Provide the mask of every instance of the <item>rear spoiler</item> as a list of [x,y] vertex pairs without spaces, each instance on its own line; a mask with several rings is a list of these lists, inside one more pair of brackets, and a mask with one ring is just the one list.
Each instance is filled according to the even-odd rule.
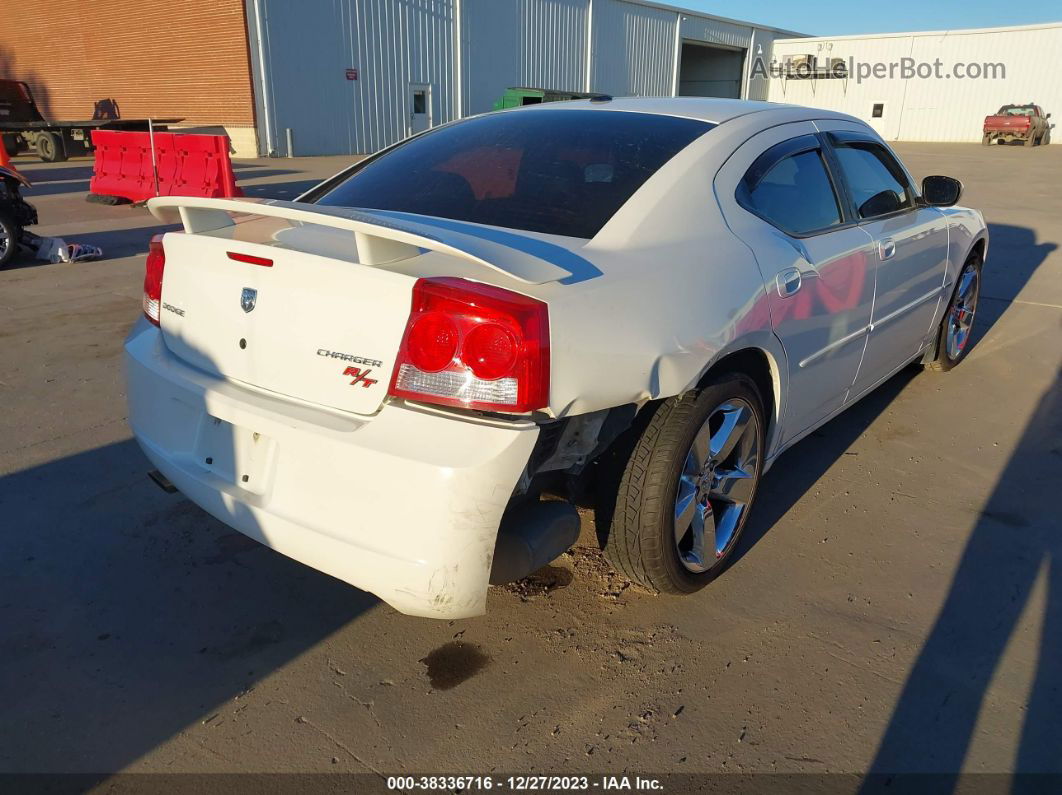
[[146,204],[153,215],[165,223],[183,223],[186,232],[193,234],[221,229],[234,224],[234,216],[241,215],[277,217],[296,223],[319,225],[353,232],[360,262],[365,265],[378,266],[410,258],[429,250],[448,254],[495,270],[528,284],[580,280],[601,273],[591,263],[568,249],[540,239],[477,224],[400,212],[332,207],[290,201],[247,199],[216,199],[172,196],[151,198]]

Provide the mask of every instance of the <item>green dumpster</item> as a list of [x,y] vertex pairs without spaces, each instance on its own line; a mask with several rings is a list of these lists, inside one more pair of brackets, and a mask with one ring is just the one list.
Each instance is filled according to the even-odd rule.
[[586,99],[601,95],[596,93],[580,92],[569,92],[529,87],[509,87],[500,99],[494,102],[493,109],[497,110],[544,102],[563,101],[578,99]]

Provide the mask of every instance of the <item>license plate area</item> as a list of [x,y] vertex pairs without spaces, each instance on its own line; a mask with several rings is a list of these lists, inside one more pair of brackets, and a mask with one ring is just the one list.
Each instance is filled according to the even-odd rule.
[[201,424],[196,445],[198,464],[225,482],[247,491],[261,495],[267,492],[276,454],[275,441],[251,429],[235,425],[219,418],[207,415]]

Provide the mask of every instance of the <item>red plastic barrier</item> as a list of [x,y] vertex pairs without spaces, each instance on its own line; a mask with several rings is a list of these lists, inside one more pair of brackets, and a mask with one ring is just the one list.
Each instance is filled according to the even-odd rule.
[[154,134],[155,157],[158,179],[158,192],[156,192],[152,163],[150,134],[146,132],[96,130],[91,133],[95,152],[94,174],[90,183],[90,192],[97,195],[115,196],[137,201],[156,196],[191,196],[211,198],[229,198],[242,196],[243,192],[235,183],[235,177],[229,157],[229,140],[227,136],[219,136],[162,132]]

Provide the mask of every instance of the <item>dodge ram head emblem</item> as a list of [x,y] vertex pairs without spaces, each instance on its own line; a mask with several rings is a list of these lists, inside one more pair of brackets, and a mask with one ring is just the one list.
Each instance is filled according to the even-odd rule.
[[256,289],[244,287],[242,291],[240,302],[241,307],[246,314],[253,311],[256,305],[257,291]]

